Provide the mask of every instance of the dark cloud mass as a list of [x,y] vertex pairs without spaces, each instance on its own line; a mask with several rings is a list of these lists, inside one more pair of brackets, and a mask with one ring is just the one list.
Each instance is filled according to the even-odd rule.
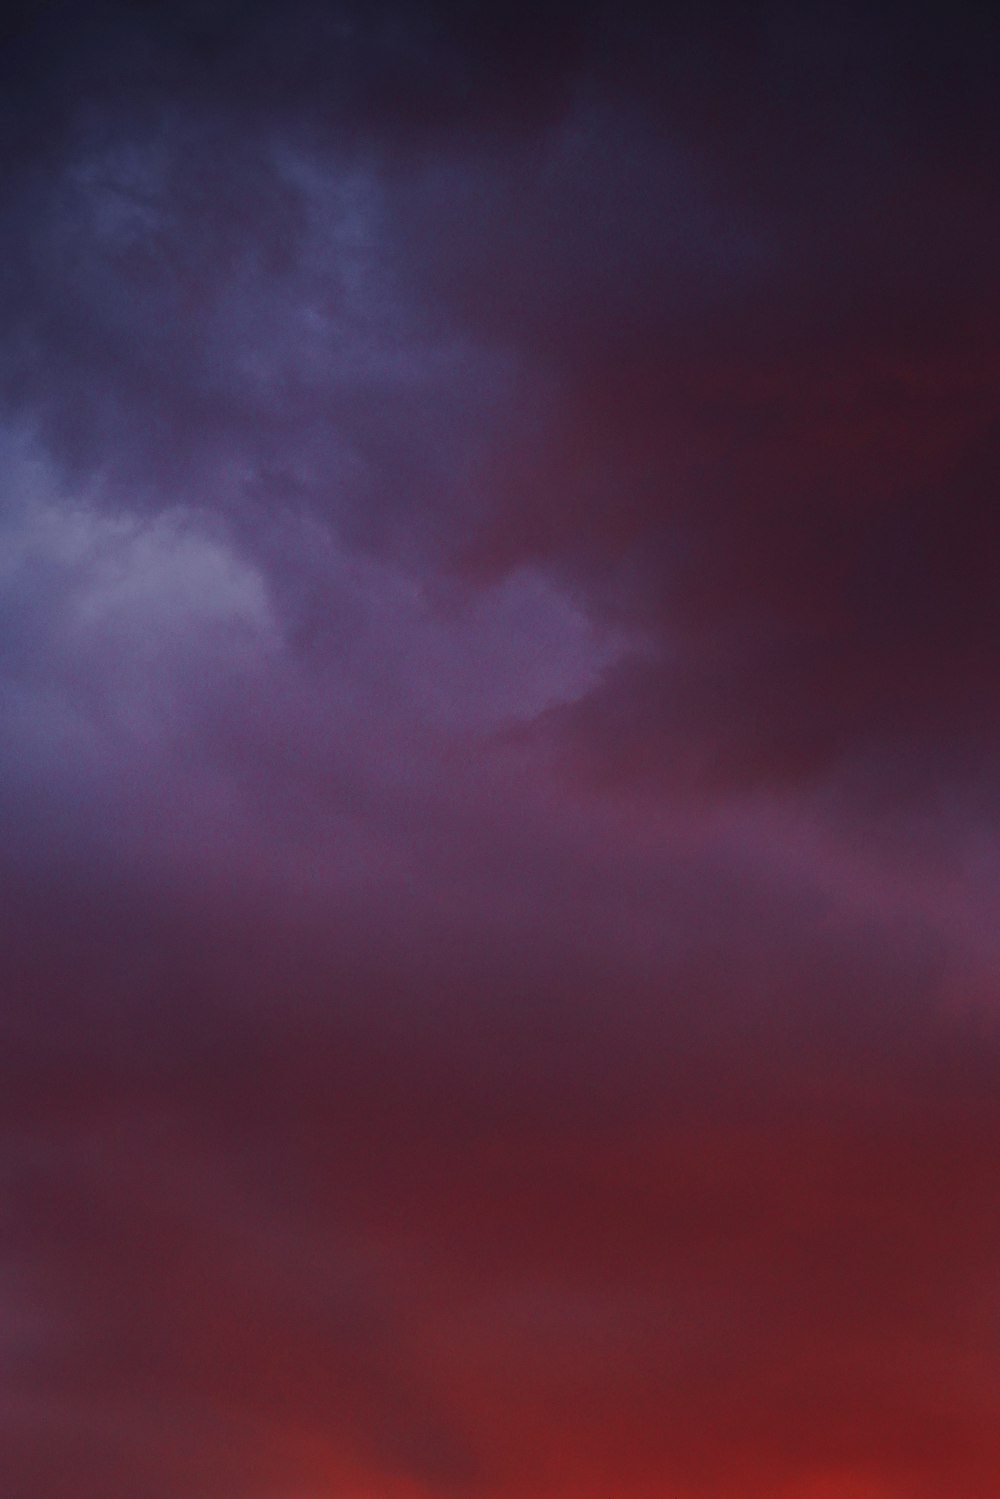
[[11,1499],[608,1499],[995,1499],[998,1483],[1000,1067],[997,1020],[1000,611],[997,27],[986,7],[333,4],[50,4],[8,10],[0,53],[0,1383],[0,1490]]

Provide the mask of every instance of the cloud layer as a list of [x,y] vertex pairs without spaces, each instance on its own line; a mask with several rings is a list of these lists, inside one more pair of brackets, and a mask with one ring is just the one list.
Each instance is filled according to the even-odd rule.
[[992,1499],[997,1487],[998,1028],[996,355],[997,149],[992,23],[977,11],[678,7],[661,22],[635,6],[245,5],[24,8],[5,45],[0,484],[0,1174],[0,1470],[11,1499],[265,1499],[620,1496],[624,1499]]

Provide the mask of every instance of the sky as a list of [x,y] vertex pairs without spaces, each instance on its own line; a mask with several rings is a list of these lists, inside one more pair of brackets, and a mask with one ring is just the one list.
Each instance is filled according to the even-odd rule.
[[986,5],[599,3],[312,0],[47,1],[8,13],[0,56],[0,1479],[5,1499],[994,1499],[1000,1486],[1000,343],[1000,34]]

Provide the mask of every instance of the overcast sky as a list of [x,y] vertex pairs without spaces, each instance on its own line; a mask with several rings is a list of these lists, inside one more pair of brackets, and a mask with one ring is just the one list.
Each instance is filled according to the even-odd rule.
[[1000,386],[1000,37],[984,6],[676,5],[667,17],[623,3],[50,3],[5,21],[0,75],[0,1483],[5,1499],[995,1499],[1000,1485]]

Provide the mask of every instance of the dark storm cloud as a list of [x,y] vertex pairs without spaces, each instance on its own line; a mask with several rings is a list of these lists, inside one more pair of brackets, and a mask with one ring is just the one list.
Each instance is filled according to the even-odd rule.
[[[493,528],[473,554],[482,566],[528,556],[575,568],[653,632],[653,661],[627,668],[585,711],[582,731],[618,778],[730,786],[812,783],[843,772],[864,782],[869,761],[906,757],[912,787],[987,778],[996,729],[992,687],[1000,635],[990,568],[998,547],[991,498],[997,483],[994,337],[998,310],[992,276],[1000,232],[991,180],[997,125],[975,49],[976,25],[843,27],[832,16],[799,26],[772,16],[741,61],[722,47],[709,55],[699,97],[664,83],[662,101],[643,100],[644,132],[604,119],[593,129],[583,193],[571,168],[517,177],[517,197],[497,199],[490,178],[479,187],[491,233],[458,237],[465,255],[455,282],[464,319],[495,330],[515,327],[550,376],[551,414],[508,465]],[[435,246],[438,296],[449,296],[443,249]],[[461,185],[447,196],[461,221]],[[895,768],[872,778],[900,782]]]
[[24,7],[4,48],[0,285],[5,413],[0,522],[0,1201],[0,1472],[13,1499],[317,1499],[321,1493],[684,1496],[688,1499],[935,1499],[996,1494],[996,907],[997,445],[994,23],[983,13],[832,7],[677,7],[659,20],[638,6],[246,5]]
[[72,472],[110,472],[128,491],[247,512],[311,503],[360,534],[404,531],[498,568],[528,557],[568,570],[652,635],[652,661],[623,670],[580,720],[584,736],[616,776],[741,786],[888,777],[867,765],[906,752],[916,786],[970,776],[990,781],[998,623],[989,560],[995,553],[994,267],[1000,239],[990,168],[998,133],[985,62],[992,34],[984,17],[744,8],[728,17],[679,13],[655,24],[633,8],[489,12],[474,19],[449,6],[265,10],[223,6],[208,12],[99,8],[85,19],[23,25],[11,105],[19,145],[5,255],[9,394]]

